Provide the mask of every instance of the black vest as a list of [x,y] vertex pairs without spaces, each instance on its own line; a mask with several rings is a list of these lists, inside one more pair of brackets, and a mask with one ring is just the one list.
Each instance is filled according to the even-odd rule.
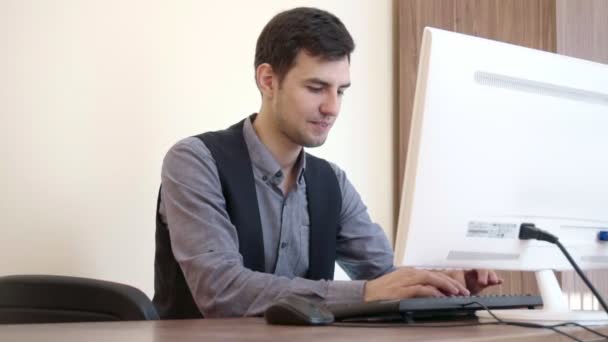
[[[251,161],[243,135],[244,120],[222,131],[204,133],[198,136],[210,151],[216,163],[228,214],[237,231],[239,241],[248,243],[239,243],[239,251],[243,258],[244,266],[255,271],[265,272],[265,262],[262,229]],[[339,232],[339,216],[342,205],[341,193],[336,176],[329,163],[306,153],[306,168],[304,173],[310,221],[309,268],[306,278],[316,280],[333,278],[336,249],[336,239]],[[172,252],[168,228],[162,221],[159,214],[160,194],[159,190],[156,214],[155,292],[153,301],[162,319],[198,318],[202,316],[185,281],[184,276]]]

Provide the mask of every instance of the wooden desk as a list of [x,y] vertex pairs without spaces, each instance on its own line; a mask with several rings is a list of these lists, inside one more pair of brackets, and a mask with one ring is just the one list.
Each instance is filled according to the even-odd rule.
[[[235,319],[212,319],[190,320],[87,323],[12,325],[0,325],[0,341],[7,342],[17,341],[22,342],[39,341],[50,342],[59,341],[63,342],[82,341],[126,341],[131,342],[148,341],[161,342],[168,341],[175,342],[226,340],[268,341],[272,340],[294,342],[343,341],[347,342],[358,341],[374,342],[379,341],[518,341],[532,342],[569,341],[560,335],[546,330],[531,329],[505,326],[482,326],[443,328],[380,327],[374,328],[348,327],[315,327],[275,326],[267,325],[262,318],[239,318]],[[587,340],[598,338],[590,334],[574,329],[568,329],[570,333],[574,333],[580,338]],[[601,329],[605,334],[608,329],[605,327]]]

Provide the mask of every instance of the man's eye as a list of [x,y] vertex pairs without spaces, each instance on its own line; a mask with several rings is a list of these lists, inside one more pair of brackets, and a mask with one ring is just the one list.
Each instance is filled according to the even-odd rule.
[[314,87],[310,87],[309,85],[308,90],[314,93],[320,93],[323,89],[324,88]]
[[339,96],[343,96],[345,92],[344,90],[338,90],[338,94]]

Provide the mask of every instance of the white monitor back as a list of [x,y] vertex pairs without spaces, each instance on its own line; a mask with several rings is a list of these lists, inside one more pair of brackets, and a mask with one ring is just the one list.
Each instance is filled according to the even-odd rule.
[[570,269],[570,265],[555,246],[540,241],[520,241],[518,237],[519,225],[525,221],[556,234],[582,268],[608,268],[608,243],[598,243],[598,231],[608,230],[608,69],[605,65],[451,32],[427,28],[424,32],[398,227],[395,264],[434,268],[486,268],[515,270]]

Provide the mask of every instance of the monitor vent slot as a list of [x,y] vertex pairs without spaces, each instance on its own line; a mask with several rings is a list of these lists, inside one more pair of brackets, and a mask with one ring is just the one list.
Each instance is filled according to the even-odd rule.
[[587,103],[608,106],[608,94],[595,92],[548,83],[525,79],[512,77],[483,71],[475,71],[474,78],[477,83],[485,86],[513,90],[541,95],[573,100]]
[[498,253],[486,252],[478,252],[456,251],[450,251],[447,256],[447,260],[515,260],[519,259],[519,254]]

